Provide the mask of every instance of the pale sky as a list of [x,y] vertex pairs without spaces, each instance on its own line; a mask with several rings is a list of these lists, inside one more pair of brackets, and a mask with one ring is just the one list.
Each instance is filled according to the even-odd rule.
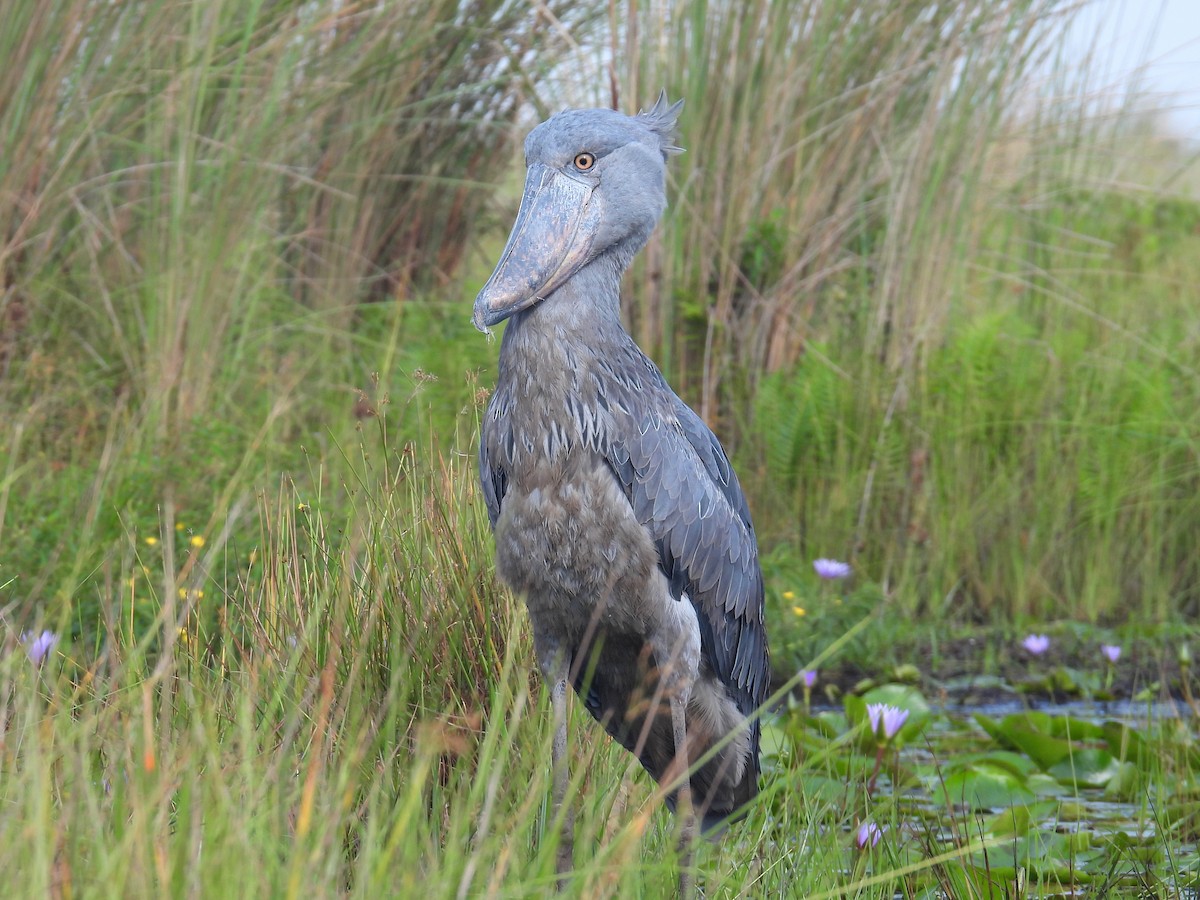
[[1068,53],[1077,59],[1082,58],[1094,45],[1096,62],[1094,88],[1118,97],[1133,88],[1168,111],[1167,121],[1171,130],[1179,136],[1200,144],[1200,0],[1095,0],[1079,15],[1074,29],[1068,38]]

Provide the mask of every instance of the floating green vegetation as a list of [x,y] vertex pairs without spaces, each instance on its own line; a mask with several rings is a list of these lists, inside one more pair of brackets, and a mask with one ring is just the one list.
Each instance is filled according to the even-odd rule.
[[1195,845],[1200,817],[1200,754],[1190,722],[1161,707],[1150,707],[1140,722],[1106,716],[1101,708],[1053,714],[1026,710],[998,718],[958,708],[934,710],[920,691],[910,685],[886,684],[859,696],[846,695],[842,708],[812,712],[799,702],[763,726],[770,769],[801,772],[806,794],[835,807],[858,810],[861,824],[847,845],[851,868],[854,853],[870,855],[874,871],[911,871],[906,884],[917,892],[938,887],[950,896],[1110,896],[1106,891],[1200,888],[1200,862]]

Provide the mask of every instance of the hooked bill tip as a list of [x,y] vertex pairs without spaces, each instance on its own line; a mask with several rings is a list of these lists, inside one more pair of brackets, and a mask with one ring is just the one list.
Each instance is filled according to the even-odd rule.
[[494,335],[493,332],[484,321],[481,315],[482,310],[477,310],[473,315],[471,321],[476,329],[487,336],[490,342]]

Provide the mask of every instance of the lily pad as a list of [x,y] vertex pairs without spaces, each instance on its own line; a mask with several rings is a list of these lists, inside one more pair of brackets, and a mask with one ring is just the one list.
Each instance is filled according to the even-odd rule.
[[1037,769],[1036,765],[1024,755],[1006,750],[992,750],[987,752],[959,754],[944,763],[943,770],[949,773],[984,764],[1009,770],[1014,776],[1024,779],[1034,774]]
[[975,719],[993,738],[1003,745],[1027,754],[1041,769],[1047,770],[1068,756],[1072,749],[1069,741],[1048,735],[1048,727],[1036,728],[1046,725],[1037,714],[1025,714],[1017,716],[1009,716],[999,723],[981,714],[976,714]]
[[1104,727],[1098,723],[1071,716],[1060,715],[1046,717],[1046,731],[1052,736],[1076,741],[1083,740],[1102,740],[1105,736]]
[[923,695],[917,688],[907,684],[897,684],[893,683],[883,685],[875,688],[866,693],[862,698],[865,704],[882,703],[908,710],[912,714],[923,713],[927,715],[930,711],[930,707]]
[[1031,775],[1026,781],[1027,787],[1040,797],[1057,797],[1068,793],[1068,788],[1060,783],[1050,775],[1038,772]]
[[1108,782],[1119,774],[1121,764],[1106,750],[1085,748],[1075,750],[1068,756],[1048,769],[1048,773],[1065,785],[1077,787],[1104,787]]
[[1139,767],[1130,762],[1118,762],[1116,772],[1104,786],[1104,793],[1106,798],[1118,800],[1131,801],[1143,794],[1145,779]]
[[950,774],[943,780],[935,791],[942,802],[957,805],[965,805],[974,809],[993,809],[1032,802],[1036,797],[1025,784],[1023,779],[1006,768],[993,765],[986,762],[981,762]]
[[1142,735],[1136,730],[1121,722],[1109,721],[1101,726],[1102,735],[1111,753],[1119,759],[1131,762],[1141,770],[1148,766],[1153,758],[1153,754]]
[[1011,835],[1022,836],[1038,826],[1039,820],[1051,812],[1055,807],[1054,801],[1045,801],[1030,805],[1016,805],[983,819],[983,831],[987,834],[993,836]]

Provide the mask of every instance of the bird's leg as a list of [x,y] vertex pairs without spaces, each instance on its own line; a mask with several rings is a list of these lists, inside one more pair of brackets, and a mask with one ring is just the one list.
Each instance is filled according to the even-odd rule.
[[569,777],[567,745],[567,696],[568,688],[565,665],[558,664],[556,674],[551,687],[551,700],[555,731],[552,743],[552,782],[553,820],[560,823],[560,834],[557,848],[556,865],[560,889],[565,888],[567,874],[573,869],[573,812],[566,802]]
[[686,900],[692,896],[692,854],[696,828],[689,771],[690,765],[687,740],[686,711],[690,690],[676,690],[671,693],[670,703],[674,742],[676,753],[675,766],[683,779],[678,789],[676,801],[676,811],[681,821],[679,877],[680,897]]

